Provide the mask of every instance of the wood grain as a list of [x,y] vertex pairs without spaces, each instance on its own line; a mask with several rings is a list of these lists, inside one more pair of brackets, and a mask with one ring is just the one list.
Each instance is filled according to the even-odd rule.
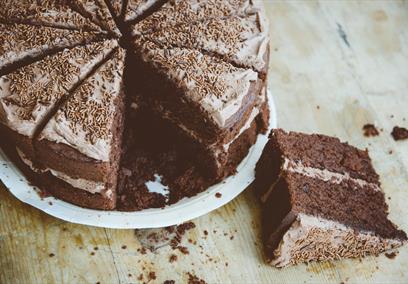
[[[408,142],[396,142],[389,136],[394,125],[408,126],[408,2],[402,1],[266,1],[271,29],[271,59],[269,84],[277,105],[279,126],[286,129],[335,135],[361,148],[368,148],[380,175],[390,208],[390,218],[408,232]],[[70,224],[51,217],[18,201],[0,184],[0,283],[134,283],[147,282],[149,273],[155,272],[156,277],[148,283],[161,283],[165,280],[174,280],[178,283],[186,283],[190,273],[210,283],[351,283],[408,282],[408,246],[401,248],[395,259],[389,259],[383,255],[359,260],[349,260],[301,265],[280,270],[264,265],[260,236],[259,208],[250,188],[226,206],[194,221],[196,228],[188,231],[182,242],[189,250],[188,256],[167,246],[145,254],[140,253],[141,244],[132,230],[110,230]],[[379,136],[370,138],[364,137],[361,128],[366,123],[374,123],[382,130]],[[179,257],[171,264],[169,258],[173,253]]]

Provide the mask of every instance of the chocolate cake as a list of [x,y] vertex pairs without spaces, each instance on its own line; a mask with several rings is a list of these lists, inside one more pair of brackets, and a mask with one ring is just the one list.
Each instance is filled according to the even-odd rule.
[[331,260],[349,257],[362,257],[372,254],[377,254],[402,245],[407,239],[406,234],[400,230],[387,218],[388,208],[380,184],[379,177],[372,166],[368,153],[340,141],[336,138],[314,134],[310,135],[277,129],[272,131],[270,138],[257,165],[255,186],[256,192],[263,205],[263,232],[266,255],[269,263],[278,267],[313,261]]
[[0,56],[2,60],[0,83],[0,135],[11,145],[15,145],[17,156],[26,165],[25,169],[33,183],[53,196],[84,207],[99,209],[137,210],[153,207],[161,207],[198,193],[235,172],[238,165],[247,154],[259,134],[267,130],[269,112],[266,93],[266,80],[269,51],[268,36],[263,14],[258,1],[242,0],[213,1],[179,0],[106,1],[102,0],[73,1],[57,0],[43,2],[34,0],[16,1],[7,0],[5,4],[10,10],[0,12],[0,26],[4,40],[0,45]]

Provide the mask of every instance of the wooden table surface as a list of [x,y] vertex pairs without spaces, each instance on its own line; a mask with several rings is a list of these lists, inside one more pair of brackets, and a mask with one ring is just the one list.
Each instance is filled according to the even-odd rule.
[[[288,130],[323,133],[336,136],[362,148],[368,148],[381,178],[390,209],[390,218],[408,233],[408,141],[395,142],[390,135],[393,125],[408,126],[408,2],[398,1],[266,1],[271,30],[271,43],[270,86],[277,105],[279,126]],[[258,204],[250,188],[225,207],[193,221],[197,227],[188,231],[181,242],[188,248],[189,254],[173,250],[167,245],[152,252],[142,253],[142,243],[133,230],[114,230],[89,227],[67,223],[49,216],[18,201],[0,183],[0,283],[137,283],[142,282],[161,283],[165,280],[174,280],[178,283],[187,283],[190,273],[210,283],[332,283],[393,282],[408,283],[408,246],[401,248],[393,260],[383,255],[359,260],[349,260],[301,265],[280,270],[267,266],[264,262],[260,237],[260,217]],[[374,122],[381,131],[380,136],[369,138],[363,136],[362,125]],[[168,258],[174,253],[178,260],[170,263]]]

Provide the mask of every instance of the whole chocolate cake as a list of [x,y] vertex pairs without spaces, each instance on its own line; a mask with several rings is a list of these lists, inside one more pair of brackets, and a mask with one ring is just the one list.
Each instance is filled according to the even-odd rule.
[[271,132],[270,138],[257,165],[255,185],[256,192],[263,206],[263,231],[265,251],[269,262],[278,267],[319,260],[331,260],[350,257],[362,257],[372,254],[377,254],[400,246],[407,241],[407,235],[396,227],[387,217],[388,209],[380,183],[367,152],[341,142],[337,138],[314,134],[310,135],[294,132],[286,132],[280,129],[276,129]]
[[[83,207],[108,210],[137,210],[171,204],[187,196],[192,196],[235,172],[238,165],[255,142],[258,134],[267,131],[269,114],[266,92],[267,69],[269,57],[269,42],[267,26],[260,2],[251,0],[131,0],[127,1],[81,0],[69,1],[5,0],[0,14],[0,142],[10,155],[35,184],[48,194]],[[157,191],[157,185],[165,191]]]

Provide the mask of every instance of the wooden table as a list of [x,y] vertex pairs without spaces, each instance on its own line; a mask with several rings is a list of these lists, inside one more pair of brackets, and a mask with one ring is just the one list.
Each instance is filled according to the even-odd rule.
[[[390,218],[408,233],[408,141],[396,142],[389,135],[394,125],[408,126],[408,1],[306,1],[268,1],[267,9],[270,20],[271,40],[270,88],[277,103],[279,126],[288,130],[323,133],[336,136],[362,148],[368,148],[380,175],[390,209]],[[196,228],[188,231],[182,243],[188,248],[189,254],[185,255],[166,246],[153,252],[140,253],[141,244],[133,230],[110,230],[70,224],[51,217],[16,200],[0,184],[0,283],[134,283],[148,281],[150,272],[155,272],[156,278],[149,283],[159,283],[172,279],[179,283],[187,282],[188,272],[210,283],[273,283],[316,282],[321,283],[408,282],[408,246],[401,248],[395,260],[383,256],[369,257],[362,260],[349,260],[302,265],[280,270],[267,266],[264,262],[260,237],[260,217],[258,205],[250,188],[228,205],[194,221]],[[369,138],[363,136],[362,126],[367,123],[375,123],[381,131],[380,136]],[[178,255],[177,261],[169,263],[170,254]],[[143,280],[137,280],[142,273]]]

